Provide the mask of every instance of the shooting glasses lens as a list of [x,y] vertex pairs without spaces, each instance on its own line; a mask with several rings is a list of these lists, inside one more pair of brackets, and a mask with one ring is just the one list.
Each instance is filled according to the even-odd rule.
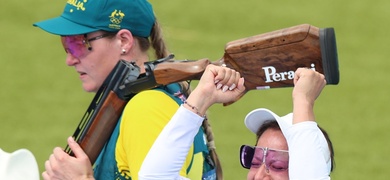
[[108,33],[107,34],[103,34],[92,38],[87,39],[87,35],[86,34],[82,35],[62,36],[61,37],[61,41],[66,53],[70,53],[73,56],[77,58],[80,58],[86,56],[88,52],[92,50],[90,43],[92,41],[96,40],[112,35]]
[[288,170],[289,157],[288,152],[289,151],[281,150],[276,150],[265,147],[266,148],[260,147],[255,147],[246,145],[242,145],[240,149],[240,162],[243,167],[247,169],[250,169],[251,167],[255,168],[259,168],[262,164],[265,164],[267,170],[271,169],[270,170],[275,172],[279,172]]

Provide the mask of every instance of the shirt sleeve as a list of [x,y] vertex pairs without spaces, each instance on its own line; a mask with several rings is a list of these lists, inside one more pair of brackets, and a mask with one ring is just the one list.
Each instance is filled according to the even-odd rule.
[[[180,105],[173,99],[163,91],[155,90],[145,90],[135,95],[127,104],[122,115],[117,141],[115,145],[115,162],[119,172],[125,177],[130,177],[136,180],[142,164],[147,154],[161,132],[171,119],[178,109]],[[187,173],[187,164],[180,169],[180,174],[186,178]],[[193,155],[192,148],[189,151],[185,162],[188,163]]]
[[157,180],[188,179],[179,175],[179,172],[185,162],[186,156],[201,125],[203,120],[204,119],[181,105],[172,118],[164,128],[154,143],[143,162],[138,175],[140,180]]
[[286,129],[282,129],[287,141],[289,148],[289,176],[291,180],[329,180],[330,169],[331,165],[330,152],[327,142],[322,132],[318,127],[316,122],[312,121],[308,121],[295,124]]

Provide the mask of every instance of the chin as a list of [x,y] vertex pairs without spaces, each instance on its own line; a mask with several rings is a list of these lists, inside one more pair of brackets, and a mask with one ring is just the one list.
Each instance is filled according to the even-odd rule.
[[83,87],[84,91],[89,92],[91,92],[94,93],[92,92],[96,93],[97,92],[99,88],[95,86],[93,86],[83,85]]

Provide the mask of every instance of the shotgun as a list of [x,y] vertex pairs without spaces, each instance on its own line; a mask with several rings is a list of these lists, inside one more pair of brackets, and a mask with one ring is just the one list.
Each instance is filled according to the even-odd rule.
[[[93,164],[113,131],[126,104],[134,95],[141,91],[176,82],[191,80],[199,80],[207,65],[212,64],[229,67],[239,72],[245,79],[246,91],[260,89],[266,89],[282,87],[292,87],[295,70],[300,67],[310,68],[325,75],[327,84],[338,85],[339,79],[338,58],[334,28],[320,28],[307,24],[303,24],[258,35],[229,42],[225,47],[225,52],[222,58],[214,62],[207,59],[193,60],[174,60],[173,54],[165,58],[145,63],[145,73],[140,74],[140,68],[133,62],[120,60],[108,76],[96,94],[73,135],[75,139],[83,149]],[[69,155],[74,155],[68,145],[65,150]]]

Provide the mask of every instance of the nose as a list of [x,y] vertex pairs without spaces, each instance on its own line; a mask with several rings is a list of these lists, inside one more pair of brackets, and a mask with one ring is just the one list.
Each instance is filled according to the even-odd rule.
[[66,60],[66,64],[69,66],[73,66],[79,63],[80,61],[80,60],[72,55],[73,54],[67,53]]
[[271,177],[269,176],[269,172],[266,168],[265,164],[262,164],[257,170],[254,177],[254,180],[271,180]]

